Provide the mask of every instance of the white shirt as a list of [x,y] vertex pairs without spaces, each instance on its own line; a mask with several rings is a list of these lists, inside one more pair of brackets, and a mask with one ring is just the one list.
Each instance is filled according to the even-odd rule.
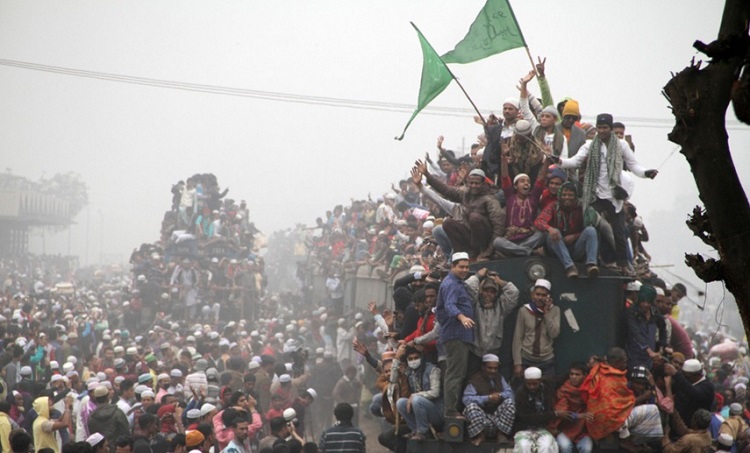
[[[601,143],[600,154],[600,166],[596,189],[596,197],[610,201],[615,208],[615,211],[619,213],[623,207],[624,201],[615,199],[609,184],[610,179],[607,170],[607,147],[605,143]],[[625,164],[630,171],[638,177],[645,178],[645,170],[636,160],[633,152],[625,140],[619,139],[624,164]],[[587,141],[579,150],[577,154],[571,158],[567,159],[563,158],[560,161],[560,167],[565,169],[572,168],[579,168],[588,156],[590,146],[592,141]]]

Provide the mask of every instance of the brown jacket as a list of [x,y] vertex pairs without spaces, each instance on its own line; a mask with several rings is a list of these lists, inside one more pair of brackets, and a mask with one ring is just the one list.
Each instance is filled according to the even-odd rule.
[[666,445],[663,450],[664,453],[705,453],[711,451],[712,440],[708,430],[700,431],[691,430],[676,441]]
[[428,174],[426,176],[427,183],[448,200],[461,204],[463,208],[463,219],[459,219],[462,223],[466,223],[471,213],[477,213],[489,220],[492,230],[492,239],[504,236],[505,230],[505,212],[498,200],[494,197],[490,191],[489,186],[485,185],[485,189],[479,194],[472,194],[467,187],[451,187],[432,175]]

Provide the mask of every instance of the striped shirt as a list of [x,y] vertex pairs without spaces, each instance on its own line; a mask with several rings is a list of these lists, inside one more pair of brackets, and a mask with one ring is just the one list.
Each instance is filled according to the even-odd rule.
[[322,435],[319,442],[319,448],[322,453],[328,453],[332,452],[343,453],[365,453],[366,450],[365,437],[364,433],[358,428],[347,423],[340,423],[325,431]]

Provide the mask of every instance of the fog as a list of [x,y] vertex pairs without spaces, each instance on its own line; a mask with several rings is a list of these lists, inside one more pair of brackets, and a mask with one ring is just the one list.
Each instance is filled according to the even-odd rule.
[[[35,233],[30,242],[33,252],[78,254],[82,263],[125,262],[133,247],[157,240],[162,213],[170,207],[170,185],[195,173],[214,172],[233,199],[246,199],[255,225],[266,233],[312,221],[334,205],[385,192],[393,182],[405,177],[412,162],[426,151],[434,152],[435,137],[445,135],[447,148],[465,151],[481,131],[467,110],[448,115],[420,114],[401,143],[393,139],[403,128],[416,101],[422,60],[419,44],[409,21],[415,22],[440,54],[448,50],[464,36],[484,0],[384,2],[341,0],[269,2],[231,1],[7,1],[0,2],[0,127],[3,167],[30,179],[73,170],[88,184],[90,202],[68,234]],[[633,200],[643,216],[652,238],[647,246],[657,264],[701,287],[682,262],[685,250],[715,256],[684,227],[685,216],[699,200],[686,160],[667,139],[671,116],[661,92],[672,71],[683,69],[692,57],[701,58],[690,46],[695,39],[710,41],[717,35],[723,4],[717,1],[635,1],[617,5],[590,0],[568,3],[528,0],[512,5],[533,55],[547,56],[547,75],[556,101],[568,96],[578,99],[585,121],[607,111],[629,127],[640,163],[661,170],[656,181],[638,180]],[[451,67],[484,113],[500,111],[501,100],[516,93],[514,86],[531,65],[523,49],[515,49],[479,62]],[[729,132],[739,175],[747,186],[750,166],[748,130],[734,123]],[[262,91],[241,96],[165,88],[165,81]],[[468,103],[454,83],[432,105],[468,109]],[[149,86],[112,80],[123,76],[158,80]],[[22,62],[48,66],[37,71],[7,65]],[[722,287],[711,285],[708,296],[721,299]],[[94,78],[70,74],[70,69],[95,72]],[[374,106],[352,101],[373,101]]]

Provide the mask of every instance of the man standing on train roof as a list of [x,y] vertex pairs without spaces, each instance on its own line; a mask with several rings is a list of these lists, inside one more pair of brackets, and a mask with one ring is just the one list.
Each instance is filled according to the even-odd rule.
[[583,145],[575,155],[567,159],[550,156],[554,160],[558,160],[562,169],[579,168],[587,161],[582,190],[583,209],[591,206],[608,220],[612,227],[615,240],[615,250],[611,250],[607,243],[603,241],[601,253],[606,264],[619,266],[624,274],[634,274],[627,258],[627,239],[625,233],[625,213],[623,206],[628,194],[620,183],[624,166],[637,177],[654,179],[659,172],[654,169],[645,169],[636,159],[627,142],[619,139],[612,133],[613,119],[612,114],[602,113],[597,116],[596,121],[597,134],[592,141]]
[[537,279],[531,291],[531,302],[520,308],[518,312],[512,346],[513,372],[517,379],[521,377],[524,369],[528,367],[535,367],[541,370],[545,376],[553,376],[555,372],[555,360],[553,342],[560,334],[560,308],[553,305],[553,300],[551,296],[551,283],[544,279]]
[[450,272],[441,284],[438,292],[436,308],[436,317],[441,327],[439,341],[445,349],[446,357],[446,364],[444,384],[445,391],[444,410],[446,417],[462,417],[458,410],[459,398],[463,390],[463,383],[466,377],[468,365],[474,341],[474,319],[473,301],[466,288],[464,282],[469,273],[469,255],[465,252],[458,252],[453,254]]

